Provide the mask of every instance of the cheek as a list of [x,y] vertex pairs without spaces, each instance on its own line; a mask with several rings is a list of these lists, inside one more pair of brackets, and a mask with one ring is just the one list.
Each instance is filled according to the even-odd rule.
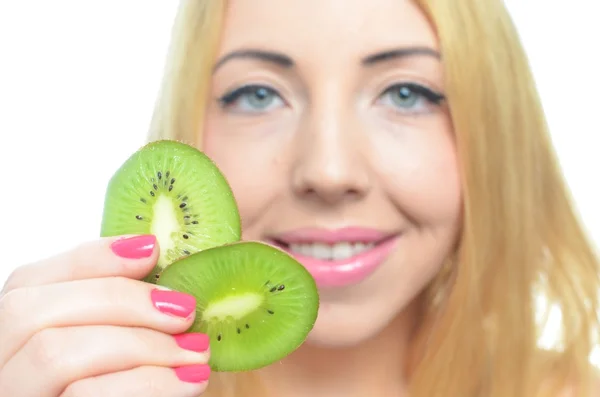
[[456,153],[454,144],[449,134],[435,133],[428,131],[415,131],[415,135],[404,140],[401,144],[389,145],[384,150],[389,152],[380,158],[380,172],[384,175],[383,179],[387,190],[395,203],[405,215],[418,223],[427,224],[440,224],[456,221],[461,203],[461,192]]
[[276,143],[268,139],[261,139],[259,144],[256,137],[253,133],[240,134],[239,131],[234,131],[223,123],[214,121],[208,118],[204,131],[203,142],[203,150],[219,167],[227,179],[237,200],[244,227],[248,232],[252,234],[252,225],[277,197],[282,188],[282,184],[285,180],[285,166],[281,149]]

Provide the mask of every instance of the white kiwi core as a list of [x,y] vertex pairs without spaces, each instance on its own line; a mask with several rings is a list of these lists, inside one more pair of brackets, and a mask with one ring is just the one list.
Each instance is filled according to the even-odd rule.
[[169,253],[175,248],[175,242],[173,238],[175,234],[181,232],[181,227],[175,207],[175,202],[170,198],[164,195],[159,195],[156,200],[153,206],[153,212],[151,228],[151,233],[156,236],[160,249],[160,253],[157,264],[162,270],[166,266]]
[[202,317],[207,320],[225,320],[228,318],[239,319],[257,309],[263,302],[264,297],[262,295],[254,293],[245,293],[235,296],[228,296],[209,304],[203,312]]

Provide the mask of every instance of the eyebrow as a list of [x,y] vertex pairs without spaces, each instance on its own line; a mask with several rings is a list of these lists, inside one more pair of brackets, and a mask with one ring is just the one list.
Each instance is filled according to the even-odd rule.
[[429,47],[406,47],[402,48],[398,48],[376,53],[363,58],[362,65],[369,66],[383,62],[399,59],[417,56],[428,56],[440,60],[441,56],[439,52]]
[[213,73],[215,71],[229,61],[235,59],[253,59],[271,63],[284,68],[290,68],[295,65],[294,61],[289,57],[283,54],[274,52],[255,49],[248,49],[244,50],[239,50],[231,52],[227,54],[218,60],[213,69]]
[[[220,58],[216,63],[213,69],[213,73],[229,61],[235,59],[253,59],[274,64],[283,68],[291,68],[295,66],[295,62],[288,56],[284,54],[271,51],[256,49],[235,50]],[[392,60],[424,55],[439,59],[441,58],[440,53],[430,47],[404,47],[376,53],[363,58],[361,62],[364,66],[368,66]]]

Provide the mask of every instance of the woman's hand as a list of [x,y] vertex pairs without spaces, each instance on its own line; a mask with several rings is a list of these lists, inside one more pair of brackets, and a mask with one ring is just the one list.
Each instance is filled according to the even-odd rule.
[[207,336],[199,334],[181,334],[189,328],[195,316],[195,301],[193,297],[177,292],[157,289],[152,285],[139,281],[150,272],[156,262],[159,248],[153,235],[122,238],[107,238],[84,244],[72,250],[43,261],[18,268],[9,278],[0,294],[0,396],[13,397],[197,397],[205,390],[210,370],[206,364],[209,357]]

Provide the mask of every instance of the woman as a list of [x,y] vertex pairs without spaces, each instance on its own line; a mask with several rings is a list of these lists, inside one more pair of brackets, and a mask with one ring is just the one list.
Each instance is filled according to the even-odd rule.
[[[159,249],[153,236],[102,239],[44,261],[17,269],[6,284],[0,304],[0,395],[14,397],[317,396],[508,397],[600,395],[588,360],[597,323],[598,261],[575,215],[546,131],[545,122],[523,50],[501,1],[381,0],[257,0],[241,1],[195,0],[183,2],[177,21],[169,67],[152,129],[152,139],[173,138],[195,144],[212,157],[228,177],[240,205],[245,238],[273,243],[297,256],[310,268],[320,287],[321,305],[318,321],[305,344],[282,362],[247,374],[209,374],[206,336],[193,334],[181,335],[193,321],[193,298],[177,292],[157,290],[139,280],[150,271]],[[537,296],[543,296],[562,310],[562,349],[550,353],[538,347]],[[339,271],[346,263],[353,271]]]

